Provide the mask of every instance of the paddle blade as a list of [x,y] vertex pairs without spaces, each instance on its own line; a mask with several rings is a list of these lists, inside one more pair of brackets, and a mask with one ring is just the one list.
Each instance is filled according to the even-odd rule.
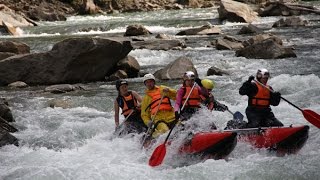
[[242,122],[244,117],[245,116],[241,115],[243,114],[238,111],[236,111],[233,115],[233,119],[239,121],[237,122]]
[[305,118],[305,119],[315,126],[319,128],[320,128],[320,115],[313,111],[308,109],[306,109],[302,111]]
[[149,160],[149,165],[153,167],[160,165],[163,161],[164,158],[166,154],[166,147],[164,142],[163,144],[159,145],[154,151],[152,155]]

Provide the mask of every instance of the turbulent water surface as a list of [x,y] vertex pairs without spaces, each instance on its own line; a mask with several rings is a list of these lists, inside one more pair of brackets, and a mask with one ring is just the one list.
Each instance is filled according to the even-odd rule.
[[[309,123],[303,116],[301,112],[284,101],[278,106],[273,108],[275,115],[286,125],[310,125],[310,136],[304,147],[296,154],[283,157],[277,157],[271,154],[266,150],[257,150],[246,144],[240,142],[227,160],[211,160],[187,166],[173,166],[172,157],[173,152],[169,151],[163,165],[157,168],[150,168],[147,163],[152,151],[140,150],[139,137],[111,138],[114,129],[113,110],[113,101],[117,95],[114,84],[104,82],[84,84],[86,91],[75,92],[59,95],[43,93],[44,86],[32,87],[21,90],[0,89],[0,96],[8,99],[16,122],[13,124],[21,130],[13,135],[20,139],[20,148],[10,145],[0,148],[0,179],[8,180],[15,179],[31,180],[42,179],[182,179],[319,179],[320,157],[320,130]],[[303,109],[310,109],[320,114],[320,64],[319,60],[320,52],[320,17],[315,15],[300,16],[310,21],[310,25],[306,27],[290,28],[271,28],[272,24],[282,17],[265,17],[253,23],[257,26],[263,28],[265,32],[275,34],[282,38],[285,46],[293,46],[298,57],[275,60],[248,59],[241,57],[235,57],[234,51],[221,51],[206,47],[208,40],[217,38],[215,36],[197,37],[190,37],[194,42],[191,47],[181,51],[154,51],[142,49],[130,52],[139,62],[143,70],[153,73],[178,57],[186,56],[193,60],[201,79],[205,77],[213,80],[217,83],[214,91],[216,99],[227,105],[231,111],[239,111],[244,114],[248,98],[238,95],[238,89],[242,83],[260,67],[268,68],[271,73],[270,83],[276,91],[281,92],[284,97]],[[236,36],[236,32],[245,24],[227,22],[221,25],[214,20],[218,15],[216,9],[196,9],[192,10],[146,12],[100,16],[71,17],[65,22],[40,22],[40,26],[36,27],[24,28],[24,36],[16,38],[1,35],[0,40],[11,40],[25,42],[31,47],[32,52],[41,52],[49,50],[57,42],[68,37],[89,36],[109,36],[118,35],[124,32],[127,25],[137,23],[143,24],[153,33],[164,33],[172,35],[183,29],[201,26],[209,22],[220,27],[225,34]],[[225,112],[215,112],[201,111],[198,119],[204,127],[206,123],[214,122],[222,129],[233,116]],[[63,99],[70,103],[71,108],[64,109],[48,107],[48,102],[53,99]],[[212,65],[228,71],[231,75],[219,76],[206,76],[206,71]],[[140,78],[129,79],[131,88],[143,95],[144,87]],[[179,81],[161,82],[174,88],[179,88]],[[163,142],[163,136],[159,143]]]

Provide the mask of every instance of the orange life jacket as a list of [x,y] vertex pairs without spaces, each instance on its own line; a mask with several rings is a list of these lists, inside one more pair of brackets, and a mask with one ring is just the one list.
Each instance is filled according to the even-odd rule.
[[135,97],[133,95],[131,91],[129,91],[129,95],[127,96],[120,96],[120,94],[117,98],[117,101],[119,106],[122,110],[122,113],[125,117],[131,113],[136,106],[137,108],[137,101]]
[[[258,83],[255,82],[255,83],[257,86],[258,87],[258,91],[256,95],[250,99],[249,100],[249,104],[250,106],[261,107],[268,107],[270,104],[270,92],[269,90]],[[266,85],[269,89],[270,87],[271,86]]]
[[191,93],[191,95],[190,92],[192,88],[193,87],[185,87],[185,91],[184,96],[183,96],[181,105],[183,106],[184,103],[190,93],[190,95],[187,102],[185,106],[185,107],[198,108],[200,107],[201,100],[205,97],[202,98],[202,95],[200,93],[198,88],[194,88]]
[[[152,115],[156,114],[157,110],[158,110],[158,106],[160,102],[161,98],[161,91],[160,87],[157,87],[156,85],[155,90],[153,90],[146,93],[153,99],[149,105],[146,109],[150,108],[151,114]],[[164,97],[159,107],[159,110],[172,110],[172,108],[170,100],[168,97]]]

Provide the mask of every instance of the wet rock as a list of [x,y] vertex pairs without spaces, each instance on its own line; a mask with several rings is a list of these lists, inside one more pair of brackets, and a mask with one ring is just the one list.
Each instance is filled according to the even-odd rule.
[[0,41],[0,52],[8,52],[18,54],[23,54],[30,53],[30,48],[27,44],[19,42],[9,41]]
[[29,86],[25,83],[21,81],[17,81],[17,82],[10,83],[8,86],[8,87],[13,88],[24,88]]
[[258,18],[257,13],[252,10],[249,6],[243,3],[230,0],[221,0],[220,3],[220,7],[218,8],[219,18],[221,21],[226,20],[232,22],[244,22],[251,23],[257,19]]
[[5,130],[0,126],[0,147],[7,145],[14,144],[12,145],[18,146],[19,144],[18,139]]
[[0,98],[0,117],[1,117],[8,122],[13,122],[15,121],[12,115],[11,108],[10,110],[9,105],[6,99],[2,98]]
[[207,76],[216,75],[220,76],[224,75],[228,75],[230,74],[226,71],[220,69],[216,67],[213,66],[211,67],[207,70]]
[[205,25],[199,28],[194,28],[181,31],[176,34],[177,35],[210,35],[221,34],[221,30],[220,28],[215,26],[216,27],[213,27],[209,25]]
[[272,27],[291,27],[304,26],[308,25],[308,22],[307,21],[302,19],[299,17],[290,17],[286,18],[282,18],[276,22],[274,23]]
[[134,24],[136,25],[131,25],[126,28],[126,32],[125,32],[124,36],[133,36],[148,35],[153,34],[143,26],[139,24]]
[[70,38],[62,41],[54,45],[51,51],[42,53],[35,53],[23,55],[18,55],[7,58],[5,61],[0,61],[0,85],[6,85],[16,81],[22,81],[30,85],[49,84],[79,83],[86,82],[99,81],[103,80],[106,75],[112,74],[116,65],[121,59],[125,58],[132,49],[130,41],[122,41],[100,38],[80,37],[82,38]]
[[183,75],[186,71],[192,71],[194,72],[196,76],[198,76],[197,71],[192,62],[189,58],[185,57],[179,57],[179,58],[170,63],[164,68],[159,70],[154,73],[154,76],[159,79],[164,80],[177,79],[181,79]]

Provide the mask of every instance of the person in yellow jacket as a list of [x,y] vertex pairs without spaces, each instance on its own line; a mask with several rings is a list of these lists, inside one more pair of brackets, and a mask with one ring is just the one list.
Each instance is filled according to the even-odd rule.
[[176,98],[176,90],[170,88],[162,85],[158,86],[154,85],[156,84],[155,77],[151,74],[146,74],[143,78],[144,83],[146,87],[145,94],[142,101],[141,106],[141,117],[146,125],[150,128],[154,128],[153,129],[152,137],[154,138],[166,132],[172,127],[175,122],[175,115],[174,110],[171,104],[170,99],[175,100]]

